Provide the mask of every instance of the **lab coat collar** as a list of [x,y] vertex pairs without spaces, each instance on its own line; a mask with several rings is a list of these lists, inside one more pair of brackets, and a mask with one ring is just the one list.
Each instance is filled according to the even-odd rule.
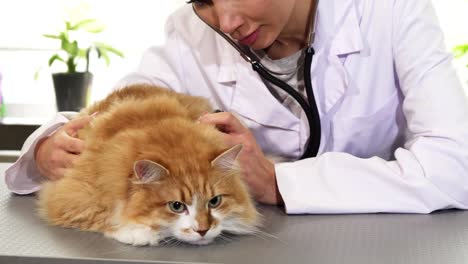
[[359,2],[355,0],[338,0],[334,1],[335,9],[334,19],[335,27],[333,31],[335,36],[332,41],[330,53],[336,55],[345,55],[362,51],[364,47],[363,38],[360,26],[360,21],[362,14],[359,5],[362,1]]
[[[321,42],[317,48],[322,52],[313,63],[312,74],[316,80],[314,88],[320,83],[323,87],[327,81],[331,82],[326,85],[329,89],[320,96],[322,105],[319,109],[320,114],[324,115],[339,104],[345,96],[350,96],[358,94],[358,88],[353,84],[344,64],[348,55],[362,52],[365,46],[359,23],[362,11],[363,2],[359,0],[340,0],[328,1],[322,0],[319,9],[319,16],[327,16],[321,23],[323,37]],[[250,70],[250,75],[255,75],[259,79],[258,87],[253,87],[253,83],[246,83],[247,79],[253,80],[244,73],[239,74],[239,69],[236,70],[236,65],[249,66],[234,49],[223,38],[217,37],[218,56],[223,58],[219,66],[217,79],[221,84],[230,82],[236,85],[236,93],[241,93],[248,98],[253,97],[262,98],[262,106],[257,105],[250,107],[246,105],[237,105],[236,95],[233,99],[233,108],[245,116],[265,125],[280,127],[286,129],[296,130],[297,118],[279,103],[262,84],[256,73]],[[326,76],[325,69],[326,64],[334,69],[328,71],[333,76]],[[327,80],[317,81],[326,77]],[[226,53],[226,49],[233,51]],[[274,120],[270,120],[272,116]]]
[[238,60],[239,54],[220,36],[201,20],[194,12],[191,5],[185,5],[172,15],[178,18],[168,20],[174,22],[174,27],[180,38],[197,53],[201,50],[209,50],[211,54],[199,54],[199,56],[208,57],[217,68],[217,74],[216,82],[223,83],[235,82],[237,79],[235,68],[235,64]]
[[299,119],[277,100],[270,92],[259,75],[255,71],[251,70],[251,67],[228,42],[221,37],[217,35],[217,40],[218,56],[221,58],[218,70],[217,82],[224,84],[229,84],[235,87],[233,96],[231,100],[230,110],[238,114],[247,119],[266,126],[281,128],[287,130],[299,131]]
[[[223,84],[229,83],[236,82],[237,78],[236,63],[241,61],[241,57],[237,51],[225,40],[220,36],[216,34],[217,49],[217,53],[220,60],[218,71],[217,80],[220,83],[225,83]],[[231,52],[225,52],[229,50]]]
[[[322,116],[339,103],[345,95],[358,94],[357,88],[352,85],[344,64],[348,55],[362,52],[364,48],[363,38],[359,24],[364,0],[322,0],[319,5],[318,26],[315,48],[318,53],[312,68],[312,75],[316,80],[314,87],[320,84],[325,75],[320,69],[325,70],[323,63],[333,67],[333,85],[327,85],[328,89],[325,94],[319,95],[323,107],[319,110]],[[186,40],[195,50],[202,46],[212,51],[217,74],[215,79],[218,83],[235,85],[239,88],[244,86],[235,84],[240,81],[247,78],[244,73],[239,73],[238,68],[250,68],[234,48],[196,16],[188,5],[184,11],[187,19],[181,22],[179,30],[184,31],[184,36],[192,36]],[[291,127],[290,124],[279,124],[280,127]],[[257,74],[251,70],[249,74]],[[268,123],[268,119],[263,122]]]
[[343,100],[345,96],[351,96],[359,93],[358,87],[352,83],[352,79],[349,75],[345,64],[349,54],[362,53],[365,48],[365,45],[360,27],[360,22],[364,0],[334,0],[332,1],[321,1],[319,7],[317,37],[314,46],[317,50],[317,54],[312,66],[312,73],[314,84],[328,88],[314,91],[318,97],[319,107],[319,111],[321,115],[329,113],[332,109],[336,109]]
[[230,111],[237,113],[247,119],[264,126],[271,127],[281,128],[286,130],[299,131],[299,118],[294,115],[291,111],[284,106],[273,96],[265,85],[263,81],[257,73],[248,69],[248,63],[244,61],[239,64],[238,65],[237,69],[238,75],[243,77],[238,79],[234,85],[234,92],[230,107]]

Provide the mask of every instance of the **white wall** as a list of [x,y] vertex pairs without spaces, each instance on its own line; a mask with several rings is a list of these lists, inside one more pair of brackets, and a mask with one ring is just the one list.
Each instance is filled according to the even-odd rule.
[[[447,46],[451,51],[455,45],[468,44],[468,0],[432,0],[438,15],[441,26],[444,31],[446,39]],[[465,58],[457,59],[454,62],[464,85],[466,85],[468,81],[468,68],[465,66],[468,65],[468,56],[463,57]]]
[[[51,116],[55,110],[55,100],[51,77],[51,71],[47,65],[48,58],[53,54],[58,47],[58,41],[50,40],[43,37],[43,33],[54,33],[61,29],[64,18],[69,16],[71,10],[78,10],[89,17],[98,18],[106,27],[106,31],[100,35],[99,39],[123,51],[126,55],[125,59],[114,57],[110,67],[106,67],[103,61],[99,62],[94,61],[92,69],[95,74],[95,78],[92,93],[92,99],[102,99],[118,80],[137,66],[143,51],[151,45],[164,43],[164,24],[169,14],[179,7],[185,4],[184,0],[75,0],[0,0],[0,71],[3,75],[2,90],[6,104],[40,104],[29,111],[13,105],[7,115],[28,115]],[[33,78],[38,69],[41,69],[37,81]]]
[[[80,6],[81,13],[88,13],[90,17],[95,17],[107,25],[107,29],[102,36],[103,40],[124,51],[126,55],[125,59],[114,58],[109,68],[104,67],[103,62],[94,65],[93,71],[95,75],[92,97],[95,100],[104,97],[115,82],[136,67],[142,53],[149,45],[158,44],[164,42],[163,33],[164,23],[168,15],[177,8],[185,4],[185,0],[31,0],[0,0],[0,71],[4,76],[2,88],[6,102],[10,104],[40,104],[28,113],[10,111],[10,115],[51,115],[55,110],[54,94],[50,75],[51,71],[47,67],[47,60],[57,47],[57,43],[41,36],[45,33],[53,33],[58,30],[66,14],[74,7]],[[436,9],[442,26],[446,35],[447,48],[451,50],[456,44],[468,43],[468,0],[433,0]],[[464,84],[468,78],[468,70],[465,66],[468,62],[468,58],[455,61]],[[38,81],[33,80],[34,73],[42,67]]]

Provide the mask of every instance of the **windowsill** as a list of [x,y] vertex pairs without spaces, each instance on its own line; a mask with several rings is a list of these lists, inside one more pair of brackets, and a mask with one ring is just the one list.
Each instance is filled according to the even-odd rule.
[[20,151],[8,151],[4,150],[6,151],[0,151],[0,162],[3,163],[12,163],[16,161],[19,157],[20,155]]
[[19,151],[27,138],[41,125],[51,119],[51,116],[55,114],[55,106],[35,104],[6,104],[6,112],[7,116],[3,118],[0,118],[0,161],[5,162],[12,162],[18,157]]
[[3,117],[5,118],[0,118],[0,124],[3,125],[41,125],[48,121],[49,120],[45,118],[31,117]]
[[40,125],[45,123],[51,119],[56,113],[56,106],[49,104],[35,104],[27,103],[23,104],[17,103],[7,103],[5,106],[6,112],[6,116],[0,119],[0,124],[19,125],[23,124],[26,125]]

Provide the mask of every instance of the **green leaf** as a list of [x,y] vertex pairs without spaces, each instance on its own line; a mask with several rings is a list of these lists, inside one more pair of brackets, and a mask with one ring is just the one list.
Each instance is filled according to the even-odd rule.
[[65,60],[61,58],[58,54],[56,54],[54,55],[50,58],[48,63],[49,67],[52,66],[52,65],[56,60],[60,61],[65,62]]
[[124,55],[121,51],[114,48],[107,44],[99,42],[94,42],[94,45],[99,49],[103,51],[113,53],[113,54],[118,56],[122,58],[124,57]]
[[40,72],[42,69],[43,68],[39,68],[35,71],[34,76],[34,81],[37,81],[39,78]]
[[87,55],[88,49],[79,49],[78,52],[77,57],[86,59]]
[[70,57],[75,57],[78,55],[79,47],[78,49],[78,44],[76,40],[72,42],[70,42],[67,40],[62,42],[62,49],[68,53]]
[[64,32],[61,32],[59,36],[61,40],[63,46],[64,41],[65,42],[69,42],[68,38],[68,34]]
[[99,26],[101,27],[93,28],[86,29],[87,32],[92,33],[99,33],[103,32],[105,28],[104,26]]
[[107,66],[111,65],[110,64],[110,58],[106,51],[97,47],[95,47],[95,49],[97,53],[99,59],[104,59],[104,62],[105,60]]
[[61,39],[61,36],[59,35],[43,34],[44,37],[54,39]]
[[461,57],[466,54],[468,53],[468,44],[464,44],[466,45],[462,45],[456,46],[453,50],[454,56],[457,58]]
[[70,30],[84,30],[90,33],[100,33],[104,31],[105,27],[105,26],[100,23],[95,19],[87,19],[80,21],[71,27]]
[[91,23],[95,23],[96,21],[96,19],[84,19],[86,20],[82,20],[78,22],[72,26],[70,26],[69,30],[76,30],[80,29],[86,25]]
[[105,61],[107,66],[111,65],[110,64],[110,58],[108,54],[105,50],[98,48],[96,48],[96,49],[98,53],[98,58],[103,58]]

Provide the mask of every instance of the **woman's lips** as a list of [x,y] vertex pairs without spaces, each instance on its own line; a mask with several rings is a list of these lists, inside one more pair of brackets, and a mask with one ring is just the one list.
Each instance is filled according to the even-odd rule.
[[256,40],[257,39],[259,34],[259,30],[258,29],[246,37],[238,41],[241,43],[241,44],[249,46],[253,44]]

